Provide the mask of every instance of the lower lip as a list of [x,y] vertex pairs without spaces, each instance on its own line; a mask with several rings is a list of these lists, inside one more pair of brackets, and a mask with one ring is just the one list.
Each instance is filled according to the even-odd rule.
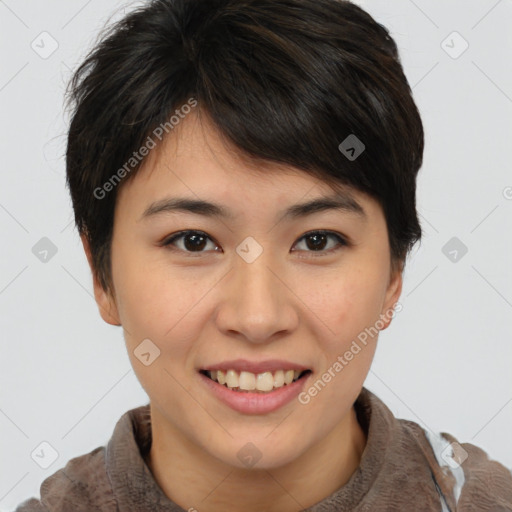
[[220,384],[201,373],[199,373],[200,378],[218,399],[233,409],[244,414],[266,414],[277,410],[290,402],[299,395],[311,373],[288,385],[284,385],[276,390],[266,393],[257,393],[233,391],[225,386]]

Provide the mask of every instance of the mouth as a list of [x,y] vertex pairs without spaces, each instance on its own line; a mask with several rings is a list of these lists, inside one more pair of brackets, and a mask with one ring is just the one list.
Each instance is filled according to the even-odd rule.
[[202,369],[198,372],[212,381],[232,391],[241,393],[262,394],[269,394],[275,392],[281,388],[287,387],[300,380],[305,378],[313,372],[309,369],[294,369],[270,371],[259,373],[254,373],[246,371],[237,371],[233,369],[215,370],[210,370]]
[[204,386],[204,390],[232,409],[245,415],[262,415],[275,412],[288,404],[292,404],[303,389],[307,386],[308,382],[313,374],[313,370],[302,365],[281,359],[268,360],[257,362],[244,359],[236,359],[197,369],[198,375]]

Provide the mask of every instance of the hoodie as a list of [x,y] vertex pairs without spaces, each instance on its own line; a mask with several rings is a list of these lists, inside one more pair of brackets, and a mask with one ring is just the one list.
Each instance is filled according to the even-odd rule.
[[[512,472],[500,463],[490,459],[483,450],[469,443],[460,443],[450,434],[428,432],[415,422],[396,418],[385,404],[364,386],[354,404],[358,420],[366,435],[367,442],[358,467],[346,484],[305,511],[314,512],[390,512],[394,511],[449,512],[512,512]],[[70,460],[66,465],[44,480],[40,488],[40,499],[30,498],[19,505],[15,512],[188,512],[166,496],[155,480],[145,460],[151,446],[150,406],[147,404],[127,411],[119,419],[107,444]]]

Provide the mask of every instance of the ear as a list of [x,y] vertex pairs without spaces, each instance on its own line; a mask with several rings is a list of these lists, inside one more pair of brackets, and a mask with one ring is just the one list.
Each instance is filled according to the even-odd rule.
[[117,326],[121,325],[119,318],[119,314],[115,300],[110,293],[103,289],[98,279],[93,265],[89,242],[84,234],[80,236],[93,278],[94,297],[99,309],[100,314],[102,318],[106,323]]
[[402,291],[403,280],[402,267],[400,264],[399,268],[391,269],[390,277],[383,306],[380,317],[383,324],[382,330],[386,329],[390,325],[391,321],[394,316],[393,311],[393,306],[397,303]]

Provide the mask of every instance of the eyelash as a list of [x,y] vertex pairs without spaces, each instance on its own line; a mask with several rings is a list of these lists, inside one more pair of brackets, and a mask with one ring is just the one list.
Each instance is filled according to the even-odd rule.
[[[196,257],[208,251],[188,251],[174,247],[173,248],[173,243],[180,239],[184,238],[186,235],[195,234],[202,235],[215,243],[218,248],[218,245],[211,237],[204,232],[196,230],[185,230],[172,235],[164,240],[161,245],[168,248],[170,250],[184,253],[191,257]],[[339,250],[344,246],[349,246],[347,240],[340,235],[338,233],[326,230],[317,230],[308,232],[300,237],[297,242],[299,242],[310,236],[317,235],[326,235],[337,239],[339,244],[335,247],[327,250],[313,251],[304,251],[307,252],[312,253],[313,257],[320,257],[328,255]]]

